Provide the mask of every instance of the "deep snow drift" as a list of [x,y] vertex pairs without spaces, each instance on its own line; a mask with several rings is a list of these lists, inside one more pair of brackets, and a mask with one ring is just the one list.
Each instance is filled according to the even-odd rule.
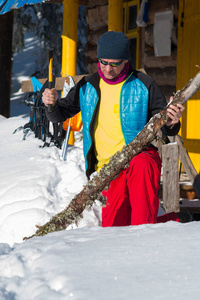
[[200,223],[196,222],[185,224],[173,222],[162,224],[135,226],[116,228],[103,228],[99,225],[101,221],[100,206],[97,202],[90,212],[85,212],[79,228],[53,233],[43,237],[35,237],[23,243],[23,237],[33,234],[36,230],[35,225],[42,225],[53,215],[64,208],[77,192],[81,190],[86,181],[83,169],[84,165],[81,142],[78,134],[76,145],[69,148],[66,162],[61,159],[61,150],[53,146],[49,148],[40,148],[42,141],[34,138],[33,134],[29,135],[26,140],[22,142],[22,130],[13,135],[15,129],[26,122],[28,118],[18,117],[0,120],[1,128],[0,136],[1,144],[0,205],[0,299],[18,299],[22,300],[33,299],[86,299],[120,299],[153,299],[199,299],[199,276]]

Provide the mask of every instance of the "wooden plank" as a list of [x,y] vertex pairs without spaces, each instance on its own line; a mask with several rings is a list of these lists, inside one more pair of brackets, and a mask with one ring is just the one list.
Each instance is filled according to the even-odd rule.
[[[200,199],[200,178],[196,170],[193,165],[191,160],[184,146],[180,136],[178,134],[175,138],[179,148],[179,158],[188,176],[190,181],[192,184],[199,199]],[[172,140],[172,138],[174,137],[168,137],[171,142]]]
[[166,213],[173,212],[179,212],[180,210],[179,202],[180,194],[179,183],[178,162],[178,147],[177,143],[169,143],[171,144],[163,145],[162,148],[162,152],[163,174],[163,206],[166,212]]
[[183,207],[189,207],[196,208],[194,207],[200,208],[200,201],[197,199],[193,200],[183,199],[181,200],[180,201],[180,206]]
[[[26,81],[22,81],[21,86],[21,91],[25,93],[28,92],[33,92],[33,88],[31,79]],[[68,77],[56,77],[55,80],[55,87],[58,91],[62,91],[63,89],[64,83],[67,78]],[[75,83],[75,84],[82,79],[82,78],[87,75],[83,74],[85,75],[78,75],[72,76]],[[47,79],[48,78],[44,78],[42,79],[38,79],[43,85]]]
[[[55,81],[55,87],[58,91],[62,91],[63,89],[64,83],[66,79],[67,81],[67,77],[57,77]],[[78,75],[72,76],[73,80],[74,80],[75,84],[79,82],[85,75],[86,77],[85,73],[84,75]]]
[[195,199],[195,200],[182,199],[180,202],[180,211],[187,211],[193,213],[200,213],[200,201]]
[[[33,90],[32,81],[30,80],[25,80],[27,81],[22,81],[21,86],[21,91],[25,93],[28,92],[33,92]],[[48,78],[44,78],[42,79],[38,79],[42,84],[43,85],[47,79]]]
[[56,90],[61,91],[63,90],[64,83],[66,79],[66,77],[57,77],[55,80],[55,86]]

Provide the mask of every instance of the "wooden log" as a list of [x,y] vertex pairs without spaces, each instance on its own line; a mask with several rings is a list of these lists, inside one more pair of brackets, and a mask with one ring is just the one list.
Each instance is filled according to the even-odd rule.
[[175,212],[179,212],[180,210],[179,202],[180,196],[179,180],[178,159],[178,144],[176,143],[171,143],[162,146],[162,154],[163,176],[163,181],[162,185],[163,189],[163,208],[165,209],[166,213]]
[[184,199],[188,199],[189,200],[195,199],[197,200],[198,198],[197,193],[196,193],[194,188],[193,185],[189,184],[180,183],[180,198]]
[[82,5],[88,7],[86,8],[93,7],[94,7],[102,5],[106,5],[108,2],[108,0],[79,0],[79,5]]
[[104,165],[100,171],[90,180],[80,193],[76,195],[65,209],[56,215],[48,222],[42,226],[39,227],[35,234],[30,237],[24,238],[25,240],[34,236],[42,236],[52,232],[66,229],[70,224],[78,222],[82,215],[83,210],[92,206],[95,200],[99,200],[104,206],[106,200],[102,195],[102,191],[108,189],[110,182],[118,176],[122,170],[127,168],[132,158],[142,151],[145,147],[155,139],[157,133],[162,126],[166,124],[169,119],[167,115],[167,110],[170,104],[174,104],[175,105],[179,103],[184,104],[200,87],[200,71],[184,88],[176,93],[173,98],[161,112],[153,116],[145,126],[143,130],[139,132],[137,136],[127,145],[123,147],[121,151],[112,156],[108,164]]
[[[172,52],[171,56],[160,57],[156,57],[153,49],[148,49],[150,50],[146,50],[144,56],[144,64],[146,69],[151,69],[149,68],[157,69],[172,68],[176,68],[177,64],[177,49],[173,49]],[[168,70],[171,71],[171,69]]]
[[148,75],[154,79],[159,87],[166,86],[176,86],[176,69],[173,67],[164,68],[162,72],[160,68],[149,68],[145,67],[145,69]]
[[107,26],[108,24],[108,7],[107,5],[101,6],[98,5],[98,6],[87,10],[86,19],[87,25],[89,29],[89,30],[94,31],[99,30],[103,27]]
[[148,24],[154,24],[154,17],[155,13],[160,12],[171,10],[173,6],[174,19],[178,20],[178,12],[179,14],[178,5],[178,0],[164,0],[160,1],[156,0],[151,0],[150,2],[149,0],[149,5],[148,20]]

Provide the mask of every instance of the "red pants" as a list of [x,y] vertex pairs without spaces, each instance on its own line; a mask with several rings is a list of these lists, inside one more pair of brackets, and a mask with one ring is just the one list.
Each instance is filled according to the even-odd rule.
[[103,191],[103,195],[107,197],[106,205],[102,210],[102,227],[137,225],[151,223],[165,222],[171,220],[178,221],[177,215],[174,213],[165,215],[157,218],[159,203],[158,193],[161,170],[161,160],[157,151],[153,148],[149,147],[134,157],[131,161],[129,167],[121,172],[117,178],[112,181],[108,191]]

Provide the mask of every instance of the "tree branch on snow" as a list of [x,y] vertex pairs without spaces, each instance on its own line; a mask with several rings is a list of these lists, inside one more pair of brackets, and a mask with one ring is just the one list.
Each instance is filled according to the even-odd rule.
[[38,227],[36,233],[31,236],[23,239],[26,240],[35,236],[42,236],[52,232],[66,229],[70,224],[75,223],[77,224],[81,217],[84,210],[91,208],[95,200],[99,200],[104,206],[106,202],[106,198],[102,196],[102,191],[108,189],[110,182],[118,176],[122,170],[128,167],[131,159],[135,156],[151,143],[155,139],[159,129],[165,125],[168,121],[167,110],[170,104],[177,105],[178,103],[183,104],[195,94],[200,87],[200,72],[198,72],[195,77],[188,82],[182,90],[176,92],[173,98],[160,113],[154,115],[146,125],[130,143],[122,148],[121,152],[118,152],[110,159],[108,164],[104,165],[102,169],[90,180],[80,193],[75,196],[70,203],[64,210],[57,214],[48,222],[42,226]]

